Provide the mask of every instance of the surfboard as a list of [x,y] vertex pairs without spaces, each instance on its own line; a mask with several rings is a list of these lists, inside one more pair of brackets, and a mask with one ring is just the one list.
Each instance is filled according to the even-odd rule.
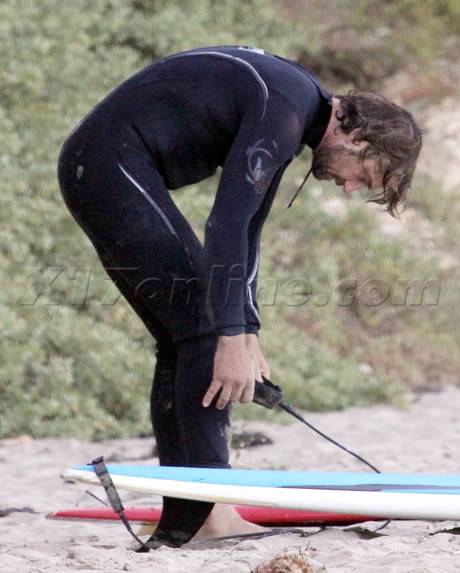
[[[460,520],[460,475],[426,475],[316,472],[296,472],[265,470],[246,470],[195,468],[178,468],[154,466],[134,466],[108,465],[109,470],[116,486],[122,489],[188,499],[242,505],[364,515],[384,518]],[[91,466],[76,466],[63,474],[65,478],[96,484],[100,483]]]
[[[264,526],[279,526],[294,525],[298,526],[327,525],[348,525],[370,520],[378,520],[374,517],[340,514],[324,512],[313,512],[283,509],[242,506],[236,506],[236,510],[246,520]],[[46,516],[50,519],[110,521],[119,520],[118,514],[109,507],[75,507],[53,511]],[[156,525],[161,517],[161,507],[132,507],[125,509],[125,515],[129,521],[144,524]]]
[[[263,487],[272,487],[333,488],[345,486],[353,488],[373,484],[380,490],[402,486],[401,489],[408,489],[411,485],[416,489],[423,488],[433,491],[441,487],[450,487],[460,493],[460,475],[440,474],[414,474],[355,472],[308,472],[302,471],[204,468],[137,465],[108,464],[107,467],[111,475],[141,478],[196,482],[229,485],[239,485]],[[71,470],[94,473],[92,465],[75,465]]]

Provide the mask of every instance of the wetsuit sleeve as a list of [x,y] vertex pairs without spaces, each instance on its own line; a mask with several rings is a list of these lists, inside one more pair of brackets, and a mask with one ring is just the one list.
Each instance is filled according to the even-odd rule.
[[205,227],[205,254],[208,302],[208,308],[218,335],[232,335],[244,333],[246,325],[245,306],[245,299],[248,277],[249,240],[248,233],[250,223],[262,204],[273,180],[278,171],[293,155],[301,139],[301,127],[297,114],[285,106],[278,106],[278,110],[272,105],[267,107],[264,114],[260,115],[260,107],[249,108],[243,117],[237,134],[226,158],[214,203]]
[[261,257],[260,245],[261,241],[262,228],[270,210],[282,177],[290,159],[277,171],[267,191],[263,202],[256,214],[252,219],[250,224],[248,236],[249,242],[248,273],[248,277],[246,289],[246,297],[244,309],[246,323],[245,332],[250,333],[257,334],[261,326],[261,322],[257,297],[258,274]]

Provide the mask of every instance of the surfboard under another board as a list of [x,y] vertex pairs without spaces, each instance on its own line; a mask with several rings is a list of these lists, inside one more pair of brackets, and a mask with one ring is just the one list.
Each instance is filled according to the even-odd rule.
[[[348,525],[370,520],[379,520],[374,517],[330,513],[326,512],[312,512],[284,509],[241,506],[236,506],[237,511],[245,520],[264,526],[279,526],[294,525],[298,526],[339,525]],[[47,517],[51,519],[76,520],[87,520],[108,521],[119,520],[118,514],[110,508],[76,507],[52,511]],[[134,507],[124,509],[128,521],[155,525],[161,517],[161,507],[150,508],[146,507]]]
[[[427,475],[356,473],[275,471],[269,470],[243,470],[223,469],[109,465],[109,470],[116,486],[121,489],[188,499],[253,506],[362,515],[384,518],[460,520],[460,475]],[[62,474],[66,478],[94,484],[100,484],[92,466],[76,466]]]

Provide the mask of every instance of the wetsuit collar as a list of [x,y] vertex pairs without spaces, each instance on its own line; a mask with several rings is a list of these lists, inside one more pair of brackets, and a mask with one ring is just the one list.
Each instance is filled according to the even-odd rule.
[[332,109],[332,94],[331,94],[317,84],[317,87],[319,91],[319,105],[318,110],[311,122],[307,122],[302,139],[302,143],[307,144],[312,150],[319,144],[325,133],[331,117]]
[[[302,139],[302,144],[299,149],[303,148],[304,144],[307,144],[312,150],[319,145],[328,127],[332,112],[332,94],[323,88],[317,81],[312,78],[312,79],[318,90],[319,96],[319,101],[318,108],[311,121],[306,122]],[[311,166],[303,181],[287,206],[287,208],[290,208],[311,174],[312,172],[312,167]]]

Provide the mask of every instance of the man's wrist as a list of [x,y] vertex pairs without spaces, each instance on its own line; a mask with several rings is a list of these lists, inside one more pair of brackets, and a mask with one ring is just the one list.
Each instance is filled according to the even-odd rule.
[[246,336],[244,332],[240,334],[230,336],[224,335],[219,335],[217,341],[219,347],[225,347],[240,346],[245,345],[245,338]]
[[246,324],[245,329],[245,333],[248,334],[255,334],[257,337],[259,333],[259,328],[257,325],[253,324]]
[[215,328],[215,333],[219,336],[235,336],[246,333],[245,332],[245,327],[244,325],[241,325],[237,326],[233,326],[219,327]]
[[247,342],[254,341],[258,341],[258,335],[254,333],[245,333],[245,339]]

